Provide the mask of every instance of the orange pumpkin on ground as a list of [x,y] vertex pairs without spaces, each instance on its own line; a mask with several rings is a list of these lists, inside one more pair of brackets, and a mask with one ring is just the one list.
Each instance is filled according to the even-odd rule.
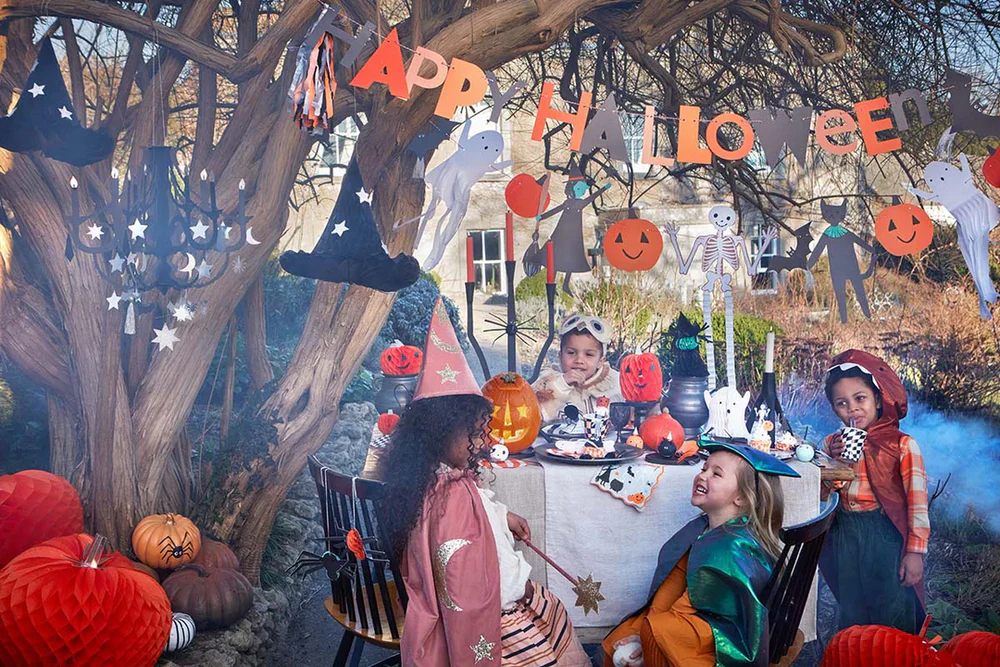
[[512,455],[528,448],[538,435],[541,424],[540,407],[530,384],[519,374],[511,372],[504,372],[493,377],[482,386],[483,395],[494,403],[493,412],[490,424],[491,436],[498,442],[502,440]]
[[679,449],[684,440],[684,430],[682,425],[671,417],[667,412],[649,417],[643,421],[639,428],[639,434],[646,447],[655,451],[663,441],[670,441]]
[[889,253],[898,256],[904,256],[921,252],[932,243],[934,229],[933,224],[927,213],[921,207],[904,203],[885,208],[876,216],[875,223],[876,237]]
[[90,535],[78,534],[54,538],[28,549],[10,562],[0,573],[0,664],[10,667],[46,667],[54,665],[126,665],[136,667],[152,667],[161,655],[170,634],[172,617],[170,604],[165,593],[156,580],[139,571],[122,554],[105,552]]
[[643,219],[623,219],[610,226],[604,236],[603,245],[604,254],[611,266],[628,272],[646,271],[654,267],[661,256],[664,244],[661,232],[651,221]]
[[619,366],[619,382],[622,395],[627,401],[640,402],[647,402],[660,400],[663,388],[663,383],[661,367],[658,359],[655,354],[638,352],[622,357]]
[[77,490],[64,478],[42,470],[27,470],[8,475],[0,476],[0,556],[0,569],[16,556],[31,547],[54,537],[81,533],[83,529],[83,509]]
[[178,514],[169,513],[165,514],[147,516],[136,525],[132,535],[132,548],[137,558],[148,566],[158,569],[173,569],[191,562],[198,554],[201,547],[201,538],[200,531],[191,520]]
[[211,568],[222,568],[239,570],[240,564],[238,558],[229,546],[222,542],[207,537],[203,537],[201,547],[197,556],[192,562]]
[[413,375],[419,373],[422,362],[423,354],[419,347],[404,344],[396,340],[380,354],[380,365],[382,372],[386,375]]
[[963,667],[994,667],[1000,664],[1000,635],[982,631],[965,632],[950,639],[941,649],[941,652],[950,655]]

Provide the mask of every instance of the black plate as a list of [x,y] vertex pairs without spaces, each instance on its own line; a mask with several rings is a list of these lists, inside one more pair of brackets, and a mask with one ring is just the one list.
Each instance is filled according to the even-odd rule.
[[542,427],[540,433],[547,441],[552,442],[559,440],[569,440],[586,439],[585,432],[581,432],[577,434],[567,434],[554,432],[556,428],[565,425],[561,422],[557,423],[553,423]]
[[558,449],[551,445],[537,448],[537,454],[544,459],[574,465],[613,465],[636,460],[642,457],[643,453],[641,449],[629,446],[620,447],[621,456],[614,458],[584,459],[578,459],[550,453],[550,449]]

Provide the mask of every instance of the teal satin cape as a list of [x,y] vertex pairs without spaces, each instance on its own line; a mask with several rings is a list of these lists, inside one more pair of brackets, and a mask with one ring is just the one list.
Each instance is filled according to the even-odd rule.
[[712,629],[716,647],[716,666],[721,667],[747,666],[768,667],[768,630],[767,611],[762,597],[772,570],[772,560],[752,534],[745,517],[732,520],[708,532],[708,518],[702,515],[691,521],[666,542],[661,549],[649,596],[650,600],[676,565],[689,550],[687,584],[691,604]]

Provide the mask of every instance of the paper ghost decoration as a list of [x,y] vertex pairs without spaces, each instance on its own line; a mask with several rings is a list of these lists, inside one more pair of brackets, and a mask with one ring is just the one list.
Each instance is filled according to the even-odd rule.
[[15,108],[9,116],[0,119],[0,146],[12,152],[27,152],[41,150],[47,157],[79,167],[101,161],[111,155],[114,148],[114,140],[103,132],[86,129],[80,124],[66,88],[50,39],[46,38],[42,41],[37,58]]
[[449,139],[452,132],[460,123],[436,117],[409,142],[406,151],[418,157],[413,172],[413,178],[418,179],[423,178],[425,174],[426,157],[429,152],[437,148],[444,140]]
[[593,485],[641,512],[651,496],[663,473],[664,467],[639,463],[628,463],[602,467],[591,481]]
[[945,89],[950,90],[948,106],[952,113],[952,128],[955,132],[972,131],[981,139],[991,136],[1000,138],[1000,117],[983,113],[977,110],[971,103],[971,89],[972,81],[971,76],[949,69],[946,74],[944,83]]
[[990,277],[989,258],[990,232],[1000,221],[1000,208],[974,185],[967,157],[963,152],[959,156],[961,170],[948,162],[934,161],[928,164],[924,171],[924,180],[931,189],[930,193],[908,187],[909,191],[922,199],[939,203],[956,219],[959,247],[978,292],[981,318],[989,320],[992,316],[988,305],[997,302],[998,293]]
[[417,233],[418,245],[427,231],[428,223],[433,217],[440,203],[444,202],[446,209],[437,221],[429,254],[422,262],[425,270],[430,271],[440,262],[448,244],[457,232],[467,211],[470,200],[472,187],[489,171],[500,171],[510,165],[512,161],[499,161],[503,154],[504,142],[503,136],[498,131],[488,130],[469,136],[471,121],[467,121],[463,126],[456,151],[428,173],[425,180],[432,188],[432,197],[424,214],[397,225],[419,221],[420,225]]
[[860,247],[873,255],[875,251],[872,246],[842,225],[847,213],[847,200],[836,206],[821,200],[822,218],[831,225],[823,232],[809,258],[807,268],[810,272],[825,251],[828,257],[830,274],[839,310],[841,322],[846,323],[848,318],[847,301],[847,282],[851,283],[854,289],[856,299],[865,317],[870,319],[870,309],[863,281],[873,274],[875,267],[874,258],[870,263],[868,269],[863,274],[860,270],[855,247]]
[[370,196],[364,189],[355,151],[350,160],[334,207],[324,232],[312,252],[286,251],[278,258],[282,268],[290,274],[331,282],[357,284],[385,292],[393,292],[413,284],[419,277],[420,268],[416,259],[403,253],[390,258],[379,235],[371,209]]
[[750,399],[750,391],[741,394],[734,386],[726,386],[711,392],[705,390],[705,399],[709,408],[709,418],[705,428],[705,433],[721,438],[740,439],[750,439],[746,424],[746,414]]

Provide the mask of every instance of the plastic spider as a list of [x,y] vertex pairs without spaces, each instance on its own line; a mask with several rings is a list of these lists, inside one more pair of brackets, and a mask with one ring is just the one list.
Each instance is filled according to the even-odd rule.
[[168,560],[172,558],[180,559],[189,554],[193,558],[195,554],[193,544],[189,537],[189,533],[185,532],[180,544],[176,544],[169,535],[161,540],[158,544],[162,546],[160,553],[161,558]]
[[378,538],[374,536],[362,538],[356,529],[352,529],[341,536],[319,539],[330,543],[330,549],[320,555],[304,550],[288,571],[293,574],[307,575],[318,570],[325,569],[330,580],[334,581],[344,576],[354,580],[357,573],[357,562],[365,560],[383,563],[389,562],[385,552],[371,547],[377,544]]

